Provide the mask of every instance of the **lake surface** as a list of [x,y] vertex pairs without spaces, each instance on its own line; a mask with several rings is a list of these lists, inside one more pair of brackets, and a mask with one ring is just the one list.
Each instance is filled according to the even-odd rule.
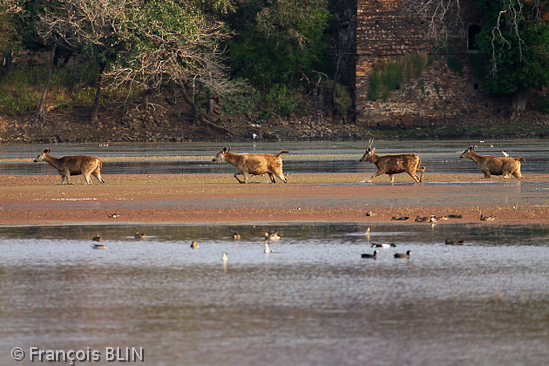
[[[27,353],[22,365],[35,365],[29,361],[30,346],[45,350],[96,350],[102,355],[101,362],[75,362],[79,364],[114,364],[106,362],[106,347],[143,347],[146,365],[388,365],[500,365],[547,365],[549,358],[549,226],[454,225],[320,224],[266,226],[144,225],[29,227],[0,227],[0,365],[16,364],[9,354],[15,345]],[[277,229],[283,238],[269,245],[276,253],[264,254],[263,232]],[[396,243],[397,248],[381,249],[377,259],[361,259],[361,253],[372,253],[372,243]],[[93,250],[91,238],[99,233],[109,249]],[[412,259],[394,259],[394,252],[412,251]],[[465,240],[464,246],[444,245],[445,238]],[[134,240],[135,231],[148,233],[147,240]],[[235,230],[243,236],[239,242],[230,239]],[[221,253],[228,252],[228,263],[221,263]],[[197,240],[199,249],[190,249],[190,241]]]
[[[217,152],[223,147],[223,143],[112,143],[106,146],[95,144],[27,145],[2,146],[0,150],[0,174],[57,174],[53,168],[46,163],[35,164],[31,161],[46,147],[52,148],[51,154],[56,157],[71,155],[90,155],[102,158],[104,162],[103,175],[114,174],[165,174],[214,173],[225,174],[234,172],[234,168],[228,164],[216,164],[211,161]],[[502,149],[514,157],[523,156],[527,162],[522,164],[522,173],[549,173],[549,142],[542,140],[497,140],[481,142],[477,141],[378,141],[374,144],[379,155],[415,152],[422,157],[422,165],[426,167],[426,173],[480,173],[476,164],[470,160],[460,159],[460,154],[472,144],[477,145],[476,151],[480,154],[498,156],[502,156]],[[276,142],[238,143],[226,144],[234,152],[258,152],[277,153],[282,150],[289,150],[290,154],[283,155],[285,173],[308,173],[363,172],[368,175],[377,170],[373,164],[358,162],[366,147],[366,141],[354,142]]]

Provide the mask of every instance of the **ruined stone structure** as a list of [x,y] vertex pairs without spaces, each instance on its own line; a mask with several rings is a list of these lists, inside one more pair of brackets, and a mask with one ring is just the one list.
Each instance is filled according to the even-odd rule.
[[[430,33],[430,19],[419,14],[403,10],[403,0],[357,0],[357,46],[355,104],[358,112],[356,122],[360,126],[395,128],[408,128],[449,125],[474,119],[497,118],[506,102],[487,97],[480,89],[480,81],[473,76],[471,68],[471,57],[475,52],[474,37],[479,31],[482,18],[473,8],[472,1],[462,0],[461,5],[460,17],[445,19],[452,35],[445,46],[446,52],[440,52],[439,47]],[[391,92],[386,100],[368,100],[369,77],[376,63],[393,59],[412,52],[427,52],[431,60],[418,79],[413,79],[398,90]],[[463,65],[462,74],[448,68],[448,57],[459,58]]]

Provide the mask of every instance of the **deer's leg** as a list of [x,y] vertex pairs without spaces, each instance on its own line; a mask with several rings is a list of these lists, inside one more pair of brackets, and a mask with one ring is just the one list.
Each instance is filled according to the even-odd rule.
[[64,171],[60,173],[62,177],[62,180],[61,184],[67,184],[67,185],[71,184],[70,181],[70,172],[68,171]]
[[485,171],[483,171],[483,172],[485,176],[485,178],[491,178],[491,174],[489,170]]
[[92,174],[95,176],[100,183],[104,184],[106,182],[102,179],[99,169],[96,169]]
[[395,183],[394,182],[394,176],[393,174],[389,174],[389,179],[391,184]]
[[83,174],[85,179],[85,185],[93,183],[91,181],[91,174]]
[[238,172],[234,174],[235,180],[236,178],[238,182],[242,184],[246,182],[240,180],[238,177],[238,175],[239,175],[243,174]]
[[374,178],[380,175],[385,174],[385,172],[383,171],[377,171],[376,173],[372,175],[370,179],[366,179],[362,181],[358,182],[361,183],[370,183],[373,179]]
[[271,173],[269,172],[267,173],[269,177],[271,182],[274,183],[276,183],[275,176]]
[[421,171],[421,177],[419,178],[419,182],[422,182],[423,181],[423,177],[425,172],[425,167],[421,167],[417,169]]

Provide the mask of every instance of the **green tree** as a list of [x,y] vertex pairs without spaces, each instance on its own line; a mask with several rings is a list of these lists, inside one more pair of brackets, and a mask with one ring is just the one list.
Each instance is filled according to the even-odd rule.
[[504,0],[477,0],[478,9],[486,16],[486,22],[481,33],[477,36],[476,40],[481,50],[486,66],[486,74],[482,87],[485,92],[495,95],[512,95],[512,103],[516,118],[520,116],[520,112],[525,109],[529,89],[538,89],[542,86],[549,85],[549,28],[542,20],[539,6],[542,1]]
[[326,51],[328,44],[325,34],[330,18],[327,1],[323,0],[296,1],[291,0],[240,0],[238,9],[229,19],[229,24],[235,29],[236,34],[229,44],[229,49],[231,64],[236,75],[246,78],[256,85],[268,85],[274,83],[286,83],[293,80],[302,73],[309,74],[313,68],[322,65],[326,62]]

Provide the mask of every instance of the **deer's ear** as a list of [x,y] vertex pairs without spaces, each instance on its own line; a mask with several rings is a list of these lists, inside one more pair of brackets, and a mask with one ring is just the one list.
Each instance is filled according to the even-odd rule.
[[49,150],[51,149],[47,148],[42,152],[44,153],[48,153],[51,151]]

